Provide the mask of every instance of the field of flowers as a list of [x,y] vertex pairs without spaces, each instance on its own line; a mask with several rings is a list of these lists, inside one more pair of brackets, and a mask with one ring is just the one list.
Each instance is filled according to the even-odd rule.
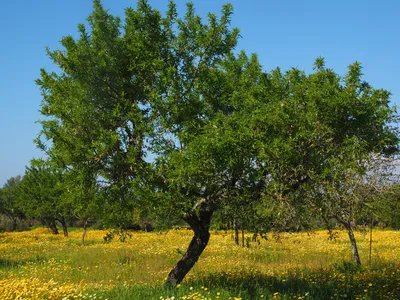
[[168,232],[152,233],[135,232],[123,243],[116,239],[109,243],[103,242],[106,231],[88,230],[87,246],[81,246],[81,230],[73,230],[68,238],[50,234],[47,229],[38,229],[28,232],[0,234],[0,299],[233,299],[400,299],[400,231],[375,230],[373,234],[372,265],[368,265],[369,247],[369,235],[357,233],[360,253],[364,267],[357,269],[351,262],[351,251],[346,232],[339,231],[336,240],[329,240],[326,230],[309,233],[281,234],[278,240],[269,235],[267,240],[248,243],[248,247],[238,247],[234,245],[232,232],[212,232],[210,243],[197,264],[182,283],[175,288],[162,286],[167,274],[184,252],[192,236],[190,230],[172,230]]

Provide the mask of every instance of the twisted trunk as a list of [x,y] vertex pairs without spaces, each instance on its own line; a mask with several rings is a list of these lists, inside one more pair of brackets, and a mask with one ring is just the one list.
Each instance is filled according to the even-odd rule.
[[210,205],[205,201],[200,201],[197,206],[199,206],[198,212],[196,212],[197,207],[196,207],[190,212],[185,215],[184,219],[190,226],[194,233],[194,235],[190,243],[186,252],[173,268],[169,274],[166,281],[166,285],[174,285],[178,284],[182,281],[198,260],[203,251],[207,245],[210,237],[209,228],[213,211]]

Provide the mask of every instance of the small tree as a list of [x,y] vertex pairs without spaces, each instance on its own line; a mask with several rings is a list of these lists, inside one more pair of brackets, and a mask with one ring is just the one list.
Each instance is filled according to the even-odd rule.
[[90,223],[94,220],[100,220],[101,218],[100,211],[101,203],[99,203],[99,188],[93,175],[86,173],[82,174],[72,169],[64,172],[63,177],[63,187],[64,191],[63,196],[64,200],[70,204],[72,215],[83,222],[82,244],[84,247],[87,229]]
[[33,160],[30,167],[26,169],[24,177],[21,183],[21,192],[19,196],[19,206],[24,212],[28,218],[34,218],[39,220],[45,224],[54,234],[58,234],[56,222],[57,220],[61,225],[63,230],[64,236],[68,237],[67,221],[71,216],[71,205],[64,196],[63,181],[63,175],[61,171],[54,168],[47,162],[40,160]]
[[[337,222],[345,228],[348,233],[353,255],[354,261],[357,265],[361,265],[361,261],[354,232],[357,224],[357,219],[365,214],[372,215],[376,215],[379,211],[373,208],[380,202],[381,195],[388,186],[390,178],[392,173],[388,171],[382,162],[381,158],[374,158],[358,161],[356,166],[351,166],[347,165],[343,168],[339,166],[339,161],[335,164],[336,166],[331,180],[321,181],[314,186],[315,190],[309,194],[309,205],[314,208],[317,213],[319,212],[329,229],[330,220]],[[347,153],[347,160],[354,155],[355,151],[351,153]],[[360,156],[355,155],[360,159]]]
[[18,219],[24,218],[23,212],[19,209],[17,201],[20,192],[20,188],[22,177],[18,175],[7,180],[2,189],[0,189],[0,213],[8,217],[12,223],[12,231],[15,231],[17,228],[17,223]]
[[388,226],[395,229],[400,229],[400,187],[398,181],[385,186],[385,189],[381,191],[373,205],[371,210],[377,215],[378,219],[385,223]]

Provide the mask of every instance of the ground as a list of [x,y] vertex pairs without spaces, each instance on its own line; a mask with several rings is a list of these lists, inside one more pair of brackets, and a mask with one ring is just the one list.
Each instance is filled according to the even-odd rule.
[[81,246],[81,229],[73,230],[68,238],[58,235],[52,235],[46,228],[39,228],[32,231],[0,234],[0,299],[276,299],[400,299],[400,231],[373,230],[372,261],[369,265],[369,234],[356,232],[363,268],[356,268],[351,261],[351,250],[347,235],[344,231],[338,231],[336,240],[329,240],[327,231],[317,231],[309,233],[281,234],[278,239],[269,234],[267,240],[251,241],[251,233],[246,233],[247,247],[234,246],[233,232],[212,231],[210,242],[199,261],[180,286],[167,288],[162,286],[167,274],[184,252],[193,234],[188,230],[173,230],[166,232],[134,232],[124,243],[116,239],[106,244],[103,238],[107,232],[98,230],[88,230],[87,246]]

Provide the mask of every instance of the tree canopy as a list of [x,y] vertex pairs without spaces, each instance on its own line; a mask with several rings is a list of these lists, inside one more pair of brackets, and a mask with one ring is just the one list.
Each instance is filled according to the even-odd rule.
[[49,73],[43,69],[37,82],[42,91],[42,131],[37,143],[60,168],[77,172],[84,181],[96,180],[99,193],[106,195],[102,203],[115,219],[128,218],[135,207],[149,207],[161,213],[180,214],[194,231],[194,236],[185,254],[169,274],[167,283],[178,284],[195,263],[208,243],[210,222],[214,212],[228,205],[250,207],[255,214],[273,208],[289,217],[304,208],[304,193],[321,189],[322,184],[332,184],[350,169],[360,176],[368,171],[361,163],[372,154],[391,155],[397,152],[398,136],[391,123],[397,115],[389,104],[389,92],[375,88],[363,81],[360,63],[351,64],[344,78],[325,67],[324,58],[316,59],[313,73],[309,74],[295,68],[284,72],[279,69],[264,71],[256,55],[235,52],[239,31],[229,25],[233,7],[224,5],[220,16],[209,14],[206,22],[196,14],[193,4],[188,3],[186,14],[179,18],[174,2],[170,2],[168,11],[163,15],[143,0],[139,1],[136,9],[127,8],[124,22],[110,14],[95,0],[93,13],[88,17],[88,25],[78,25],[79,37],[66,36],[61,40],[62,50],[48,50],[48,55],[59,68],[59,72]]
[[18,176],[9,178],[4,185],[0,190],[0,213],[6,216],[11,220],[12,224],[12,231],[16,230],[17,226],[17,219],[24,217],[24,213],[20,208],[18,204],[18,200],[21,183],[22,177],[18,175]]
[[39,220],[51,229],[54,234],[58,233],[56,221],[59,221],[63,228],[64,234],[66,237],[68,234],[66,221],[72,216],[72,204],[65,196],[66,192],[62,170],[53,167],[49,162],[41,160],[33,160],[31,166],[27,168],[21,184],[20,191],[18,195],[19,199],[19,206],[24,212],[28,218],[34,218]]

